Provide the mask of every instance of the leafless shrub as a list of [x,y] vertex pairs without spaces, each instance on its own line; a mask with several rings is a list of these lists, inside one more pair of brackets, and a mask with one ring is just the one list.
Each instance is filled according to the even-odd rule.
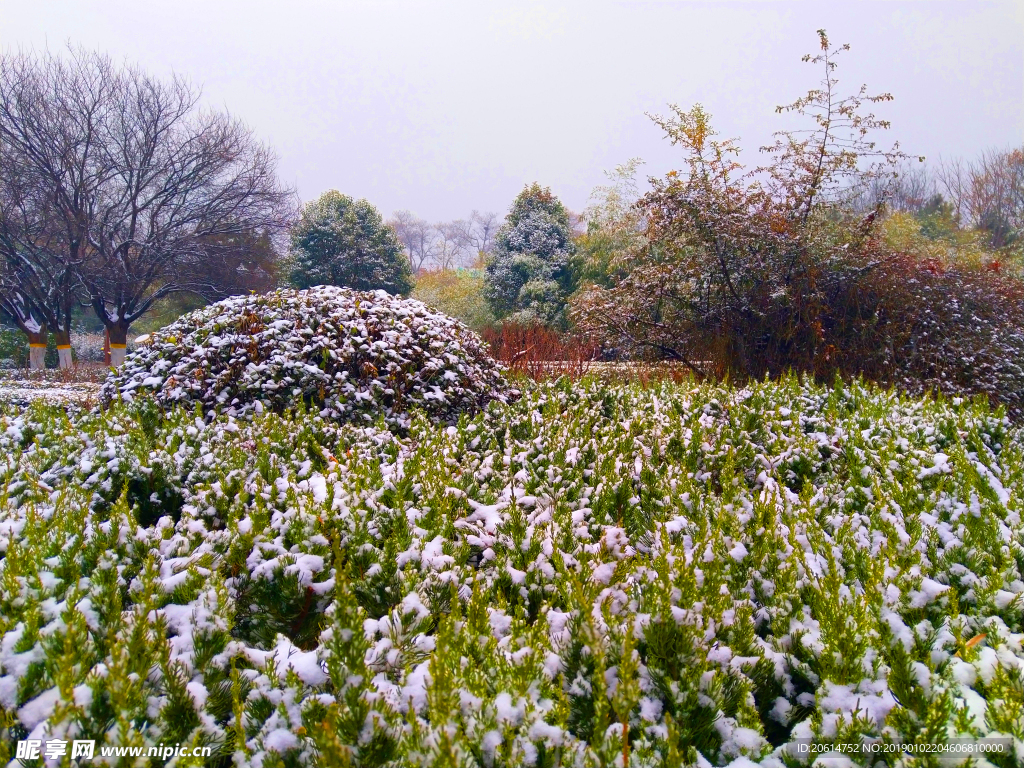
[[557,378],[564,376],[577,381],[591,371],[599,353],[598,344],[580,337],[561,334],[549,328],[539,325],[525,325],[506,323],[496,328],[484,330],[483,337],[490,347],[493,356],[511,370],[528,376],[536,381]]

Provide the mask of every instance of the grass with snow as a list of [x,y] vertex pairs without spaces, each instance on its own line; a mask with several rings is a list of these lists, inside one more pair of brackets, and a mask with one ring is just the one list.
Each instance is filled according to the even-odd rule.
[[[989,757],[989,764],[1009,767],[1024,758],[1024,443],[1006,419],[973,402],[912,400],[857,384],[828,389],[790,379],[740,388],[712,385],[613,386],[562,382],[529,388],[520,399],[440,427],[422,415],[397,432],[377,424],[341,425],[310,412],[228,414],[179,408],[166,414],[146,395],[102,413],[71,414],[46,404],[0,411],[0,681],[1,761],[10,759],[17,738],[91,738],[119,746],[183,742],[213,745],[217,765],[750,765],[807,765],[821,753],[796,753],[796,743],[927,743],[963,736],[1008,736],[1017,753]],[[828,765],[898,764],[897,752],[849,756]]]

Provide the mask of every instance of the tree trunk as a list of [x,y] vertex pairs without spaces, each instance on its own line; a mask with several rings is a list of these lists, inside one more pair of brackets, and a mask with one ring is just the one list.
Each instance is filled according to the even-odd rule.
[[129,325],[121,322],[106,326],[109,335],[110,355],[110,366],[114,368],[120,367],[124,362],[126,351],[127,334]]
[[47,329],[45,325],[40,325],[37,330],[26,330],[29,342],[29,364],[30,370],[41,370],[45,368],[45,358],[47,343]]
[[59,365],[59,369],[68,369],[72,367],[72,353],[70,339],[70,332],[59,329],[54,331],[55,340],[58,353]]

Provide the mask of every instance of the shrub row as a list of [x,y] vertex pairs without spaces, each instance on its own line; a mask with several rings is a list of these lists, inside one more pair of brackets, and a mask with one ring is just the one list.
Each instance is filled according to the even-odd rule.
[[0,714],[6,725],[0,761],[9,760],[18,737],[96,738],[103,744],[208,743],[220,765],[706,765],[807,765],[820,754],[796,754],[796,743],[939,743],[957,736],[1007,736],[1016,752],[988,757],[992,765],[1009,767],[1024,758],[1024,525],[1021,521],[1024,444],[1005,418],[974,402],[915,400],[858,384],[828,389],[790,379],[744,387],[663,384],[649,389],[560,382],[533,387],[514,405],[495,404],[448,427],[415,415],[405,434],[337,422],[305,409],[238,416],[177,407],[166,415],[151,395],[92,414],[45,407],[0,411]]

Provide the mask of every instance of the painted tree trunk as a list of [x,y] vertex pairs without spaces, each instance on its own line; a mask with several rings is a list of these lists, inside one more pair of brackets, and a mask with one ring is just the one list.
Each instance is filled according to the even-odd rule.
[[126,325],[117,324],[108,326],[110,349],[110,366],[114,368],[120,367],[124,362],[126,351],[126,346],[128,326]]
[[54,334],[58,353],[59,367],[62,369],[67,369],[72,367],[72,355],[70,339],[70,333],[62,330],[57,330]]
[[47,342],[47,327],[43,324],[38,331],[26,331],[29,341],[29,366],[31,370],[41,370],[45,368],[45,358]]

